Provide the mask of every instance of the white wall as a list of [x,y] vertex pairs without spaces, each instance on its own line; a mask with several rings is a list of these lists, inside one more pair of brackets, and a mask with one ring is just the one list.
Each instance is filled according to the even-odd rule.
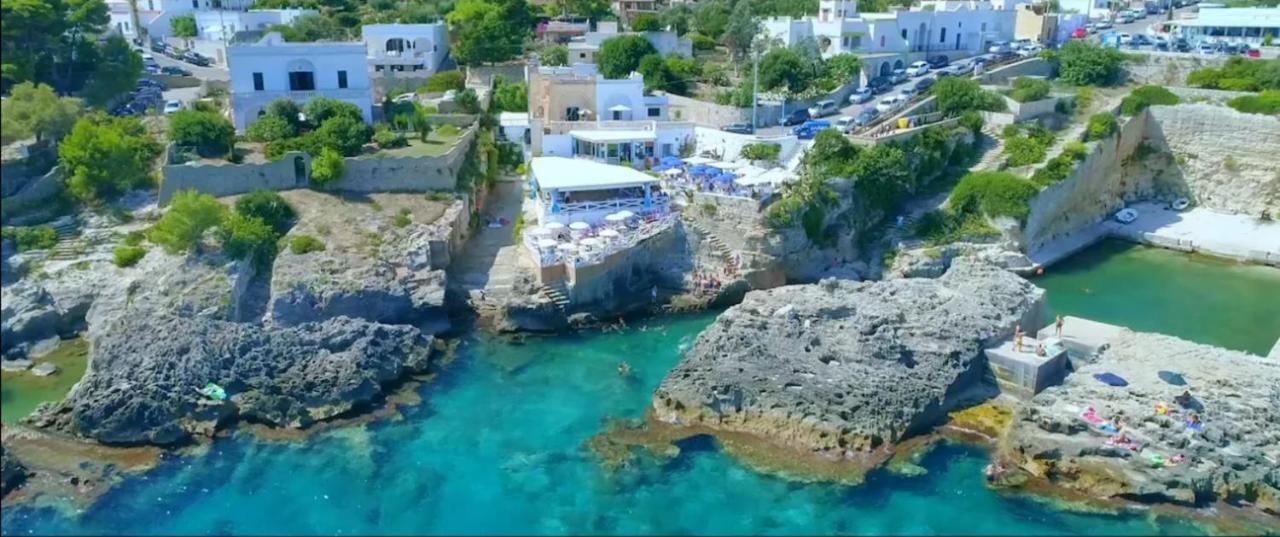
[[[372,121],[372,92],[363,43],[287,43],[276,33],[270,33],[257,44],[231,45],[228,49],[231,93],[236,127],[242,129],[257,116],[257,111],[276,99],[290,97],[301,104],[315,96],[324,96],[343,100],[360,106],[366,121]],[[293,91],[289,85],[289,71],[308,70],[314,73],[315,90],[311,91]],[[261,73],[264,87],[258,91],[254,86],[254,73]],[[346,71],[347,88],[339,88],[339,71]]]
[[544,135],[542,138],[542,156],[551,156],[572,157],[572,140],[571,136],[567,134],[561,135]]
[[[364,25],[361,30],[371,65],[401,65],[420,64],[425,71],[435,72],[439,67],[449,51],[447,29],[444,23],[430,24],[386,24]],[[386,53],[386,41],[395,38],[401,38],[413,49],[405,51],[405,56],[391,56]]]
[[619,119],[647,120],[647,110],[643,96],[643,79],[638,74],[633,77],[626,79],[610,80],[601,78],[596,81],[596,112],[598,118],[608,120],[613,117],[609,109],[618,105],[623,105],[631,108],[631,117],[624,116]]

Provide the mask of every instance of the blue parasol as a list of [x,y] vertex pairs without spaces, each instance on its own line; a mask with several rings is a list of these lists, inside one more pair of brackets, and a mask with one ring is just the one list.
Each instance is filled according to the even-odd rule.
[[1120,387],[1127,386],[1128,382],[1120,376],[1113,373],[1106,372],[1093,375],[1095,379],[1111,386]]
[[731,182],[733,181],[738,177],[734,174],[730,173],[722,173],[712,178],[714,181],[721,182]]

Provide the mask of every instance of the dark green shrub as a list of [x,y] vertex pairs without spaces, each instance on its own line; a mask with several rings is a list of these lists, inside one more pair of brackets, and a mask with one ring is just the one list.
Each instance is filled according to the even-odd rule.
[[1167,89],[1161,86],[1148,85],[1137,88],[1122,100],[1121,107],[1121,113],[1127,116],[1133,116],[1152,105],[1174,105],[1180,102],[1179,97]]
[[1263,114],[1273,115],[1280,114],[1280,90],[1264,91],[1257,95],[1253,95],[1237,97],[1229,101],[1228,105],[1238,111],[1246,113]]
[[278,234],[284,234],[291,227],[295,214],[294,209],[277,192],[268,190],[257,190],[239,197],[236,201],[234,206],[235,212],[244,216],[258,218],[265,222]]
[[1034,78],[1019,78],[1014,81],[1013,88],[1009,97],[1018,102],[1023,103],[1040,100],[1045,98],[1049,95],[1051,88],[1051,84],[1046,80]]
[[296,127],[286,119],[277,115],[267,114],[259,118],[249,125],[244,136],[251,141],[265,143],[288,139],[297,135]]
[[325,250],[326,248],[323,242],[313,236],[307,235],[296,235],[290,241],[289,247],[291,252],[296,255],[304,255],[308,253]]
[[355,156],[361,153],[363,145],[369,141],[372,134],[371,130],[362,120],[343,115],[330,118],[326,120],[310,135],[320,147],[335,149],[344,156]]
[[463,90],[465,85],[465,74],[459,70],[452,70],[450,71],[442,71],[435,73],[429,77],[424,87],[426,92],[444,92],[451,89],[459,91]]
[[1007,172],[973,172],[964,176],[951,194],[949,203],[952,210],[960,213],[969,214],[980,213],[990,217],[1005,216],[1024,222],[1029,213],[1029,201],[1038,193],[1038,188],[1027,180]]
[[235,128],[227,119],[216,113],[187,110],[182,110],[168,116],[169,126],[168,135],[170,140],[179,146],[192,147],[203,157],[224,156],[233,149],[235,138]]
[[393,226],[401,228],[406,227],[412,223],[411,212],[408,208],[402,208],[396,215],[393,220]]
[[198,192],[194,190],[187,190],[176,193],[171,202],[169,208],[157,223],[150,229],[149,236],[151,241],[162,246],[171,254],[194,251],[197,247],[204,232],[223,223],[228,213],[227,208],[211,195]]
[[1086,139],[1090,141],[1100,140],[1108,137],[1118,129],[1118,122],[1114,114],[1107,112],[1104,112],[1092,115],[1089,119],[1086,131]]
[[341,155],[335,151],[329,148],[324,148],[316,158],[312,162],[312,167],[310,180],[314,184],[321,187],[325,186],[341,178],[345,171],[345,163]]
[[50,226],[43,225],[39,226],[17,227],[4,227],[0,232],[3,237],[14,241],[19,252],[30,250],[39,250],[52,248],[57,244],[58,238],[56,230]]
[[981,130],[984,125],[985,121],[980,112],[970,110],[963,113],[960,118],[959,123],[962,126],[970,130],[973,134],[977,135]]
[[113,248],[113,263],[118,267],[124,268],[133,266],[146,255],[147,250],[140,246],[120,245]]
[[381,149],[389,149],[407,146],[408,142],[405,136],[398,132],[394,131],[382,124],[379,124],[374,131],[372,139]]
[[277,246],[278,234],[265,222],[261,218],[234,213],[225,220],[222,229],[222,233],[225,251],[231,256],[238,259],[249,259],[255,262],[265,262],[273,258],[277,252]]

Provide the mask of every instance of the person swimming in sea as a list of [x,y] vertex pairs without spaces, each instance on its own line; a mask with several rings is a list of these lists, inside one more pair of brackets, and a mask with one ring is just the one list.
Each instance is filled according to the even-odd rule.
[[632,369],[629,363],[625,361],[619,363],[617,368],[619,376],[626,378],[631,376],[632,372]]

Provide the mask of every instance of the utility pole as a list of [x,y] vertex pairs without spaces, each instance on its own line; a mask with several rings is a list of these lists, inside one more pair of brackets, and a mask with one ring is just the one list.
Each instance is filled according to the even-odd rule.
[[758,125],[757,121],[758,96],[758,74],[759,52],[758,47],[752,47],[753,51],[753,83],[752,106],[752,130],[753,134]]

